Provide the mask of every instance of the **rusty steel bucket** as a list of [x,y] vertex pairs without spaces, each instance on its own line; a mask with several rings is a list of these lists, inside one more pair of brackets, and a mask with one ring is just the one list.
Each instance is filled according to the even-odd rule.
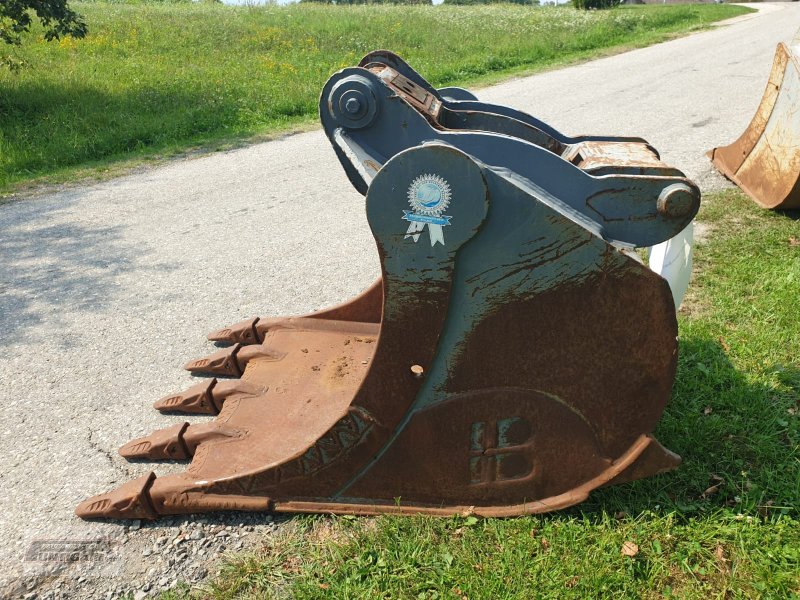
[[778,44],[767,86],[755,115],[744,133],[734,142],[727,146],[714,148],[707,154],[719,171],[738,186],[762,207],[772,209],[800,209],[800,31],[789,47],[782,42]]
[[342,305],[303,316],[246,320],[210,334],[212,340],[230,345],[185,366],[191,371],[218,376],[154,404],[161,411],[214,415],[210,422],[190,425],[182,421],[120,448],[124,457],[191,461],[185,472],[157,478],[153,473],[83,502],[75,512],[83,518],[156,518],[160,515],[221,510],[507,516],[551,511],[581,502],[596,488],[660,473],[678,466],[680,459],[651,436],[669,399],[677,362],[677,327],[674,300],[667,281],[642,264],[633,249],[662,243],[686,231],[699,207],[699,190],[677,170],[664,165],[644,140],[616,138],[568,138],[523,112],[479,102],[465,91],[438,92],[396,56],[382,50],[331,77],[320,96],[320,115],[326,132],[351,182],[366,193],[366,213],[381,261],[382,277],[361,295]]

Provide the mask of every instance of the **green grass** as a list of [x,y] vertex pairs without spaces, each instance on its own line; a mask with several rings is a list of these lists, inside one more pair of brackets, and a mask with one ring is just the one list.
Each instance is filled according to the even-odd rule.
[[564,7],[541,9],[508,5],[478,6],[371,6],[337,7],[312,5],[239,7],[205,4],[74,2],[73,7],[85,16],[90,32],[86,39],[46,43],[38,29],[26,37],[17,55],[29,64],[19,75],[0,70],[0,191],[15,189],[15,185],[33,180],[64,181],[81,174],[80,168],[106,168],[112,161],[177,152],[200,145],[212,149],[242,138],[277,132],[316,120],[318,94],[325,80],[335,70],[356,64],[366,52],[387,47],[403,55],[435,85],[475,83],[513,72],[540,69],[623,48],[650,44],[747,11],[743,6],[713,5],[629,7],[605,11],[579,11]]
[[[185,587],[167,597],[258,598],[524,599],[539,598],[800,598],[800,428],[797,414],[800,397],[800,215],[762,211],[736,190],[707,198],[698,219],[710,228],[708,239],[695,248],[696,273],[686,309],[680,311],[680,359],[673,397],[655,434],[668,447],[681,454],[685,462],[675,472],[593,493],[588,501],[568,511],[514,519],[380,517],[375,519],[300,517],[289,520],[253,554],[228,556],[216,578],[205,588],[192,591]],[[639,546],[634,557],[621,554],[625,541]]]

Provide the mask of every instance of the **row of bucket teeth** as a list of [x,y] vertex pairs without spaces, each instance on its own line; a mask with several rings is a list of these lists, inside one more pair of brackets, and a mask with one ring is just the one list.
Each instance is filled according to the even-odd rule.
[[[167,460],[186,460],[192,458],[198,445],[211,439],[238,435],[238,431],[213,421],[205,424],[191,425],[185,422],[155,431],[147,436],[133,440],[119,448],[120,455],[128,459]],[[213,378],[190,387],[182,392],[165,396],[154,403],[154,408],[163,412],[177,412],[193,414],[217,415],[222,411],[225,400],[233,396],[257,396],[265,393],[268,388],[237,379],[220,380]],[[244,345],[238,342],[231,346],[223,348],[206,357],[188,362],[184,368],[194,373],[236,377],[241,377],[249,361],[257,357],[275,356],[260,345]],[[236,324],[213,333],[209,337],[215,336],[220,341],[220,332],[232,332],[239,338],[246,337],[241,333],[250,331],[250,335],[256,335],[255,324],[260,320],[256,318]]]
[[237,394],[257,395],[265,392],[267,389],[239,380],[220,380],[215,378],[199,383],[179,393],[166,396],[156,401],[153,405],[155,409],[164,412],[180,412],[194,414],[216,415],[221,411],[224,401],[230,396]]
[[[219,415],[228,399],[233,397],[258,396],[266,393],[267,387],[240,380],[249,361],[257,357],[278,357],[260,345],[267,331],[270,320],[254,318],[211,333],[209,339],[219,342],[233,342],[231,346],[223,348],[204,358],[191,361],[183,367],[193,373],[233,377],[238,379],[212,379],[200,382],[179,393],[168,395],[156,401],[153,406],[159,411],[209,415]],[[139,460],[163,460],[182,461],[191,460],[200,444],[214,439],[239,437],[244,433],[217,418],[207,423],[191,424],[183,422],[153,432],[146,436],[131,441],[119,448],[119,454],[126,459]],[[81,518],[133,518],[156,519],[159,515],[150,496],[150,490],[156,478],[155,473],[149,473],[114,490],[83,502],[75,510]],[[263,330],[259,331],[255,326],[260,320]]]

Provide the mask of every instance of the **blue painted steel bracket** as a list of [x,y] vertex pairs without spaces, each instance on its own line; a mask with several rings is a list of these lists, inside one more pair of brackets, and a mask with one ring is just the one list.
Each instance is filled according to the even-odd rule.
[[[552,206],[572,219],[581,221],[586,227],[590,222],[602,238],[617,244],[632,246],[651,246],[671,238],[685,228],[699,210],[700,192],[695,184],[664,164],[663,172],[671,175],[631,175],[629,164],[621,164],[616,174],[613,164],[605,166],[604,175],[595,176],[561,156],[580,147],[588,138],[566,145],[563,138],[549,138],[549,132],[498,113],[482,113],[488,119],[509,125],[507,133],[443,127],[438,120],[445,107],[440,98],[405,77],[388,67],[378,71],[361,68],[347,68],[331,77],[322,92],[320,111],[322,123],[351,181],[358,190],[365,194],[371,180],[387,160],[408,149],[433,143],[446,144],[469,155],[535,198]],[[632,144],[648,147],[644,142],[604,138],[611,151]],[[514,127],[537,131],[523,139],[523,134],[513,135]],[[563,147],[562,154],[553,151],[552,146]],[[551,140],[537,143],[536,136]],[[493,107],[479,103],[487,112]]]

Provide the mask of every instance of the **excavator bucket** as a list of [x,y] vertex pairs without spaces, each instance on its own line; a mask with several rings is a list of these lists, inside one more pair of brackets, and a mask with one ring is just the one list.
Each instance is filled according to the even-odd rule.
[[800,31],[790,46],[783,43],[778,44],[772,68],[764,95],[754,117],[745,132],[729,146],[713,148],[708,154],[719,171],[736,184],[760,206],[772,209],[800,209]]
[[634,138],[566,137],[530,116],[506,107],[482,103],[461,89],[441,94],[394,54],[382,50],[333,75],[321,92],[320,113],[323,126],[351,182],[366,195],[366,213],[381,262],[382,276],[363,294],[340,306],[303,316],[246,320],[213,333],[209,338],[230,345],[185,366],[190,371],[218,376],[155,403],[158,410],[214,415],[206,424],[177,423],[121,447],[125,458],[191,461],[185,472],[160,477],[150,474],[83,502],[75,511],[83,518],[156,518],[161,515],[222,510],[508,516],[555,510],[582,502],[593,489],[672,470],[681,460],[651,436],[671,393],[677,358],[677,329],[674,300],[667,281],[642,264],[634,249],[666,242],[687,229],[699,207],[700,190],[677,170],[664,165],[647,142]]

